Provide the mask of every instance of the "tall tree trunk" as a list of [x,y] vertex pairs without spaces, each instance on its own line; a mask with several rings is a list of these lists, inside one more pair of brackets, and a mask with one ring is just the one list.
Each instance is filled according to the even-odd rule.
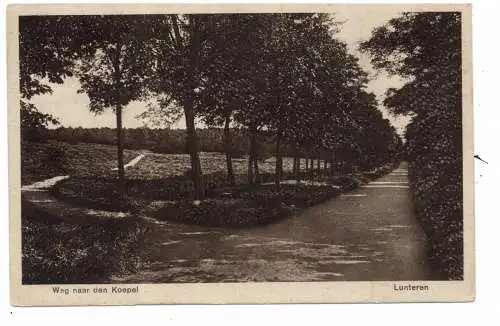
[[249,151],[247,169],[247,180],[248,184],[253,184],[254,179],[253,174],[253,156],[251,151]]
[[[197,18],[193,16],[189,16],[190,40],[190,61],[187,87],[189,87],[190,91],[184,102],[184,110],[186,122],[187,136],[187,143],[190,156],[192,172],[192,177],[194,185],[194,199],[203,199],[204,195],[204,191],[202,186],[201,179],[202,172],[201,169],[195,125],[194,120],[195,116],[194,109],[194,89],[196,88],[197,84],[199,61],[199,54],[201,41],[199,28]],[[180,37],[177,30],[176,32],[180,41]]]
[[227,168],[228,182],[230,185],[234,185],[235,183],[234,175],[233,170],[231,153],[232,147],[231,149],[230,127],[230,123],[231,117],[228,115],[225,120],[224,131],[225,140],[226,162]]
[[253,160],[254,176],[254,182],[257,182],[258,180],[259,175],[258,162],[257,143],[257,129],[255,128],[252,133],[251,146],[252,156]]
[[306,152],[305,157],[305,175],[307,181],[309,177],[309,162],[308,155]]
[[249,142],[248,158],[247,175],[247,179],[249,184],[253,184],[254,182],[254,170],[253,172],[254,164],[254,160],[256,159],[256,155],[254,147],[255,147],[255,131],[253,127],[250,129]]
[[295,145],[293,151],[293,175],[295,179],[298,183],[299,178],[300,166],[300,159],[297,147],[297,145]]
[[282,167],[283,161],[282,163],[281,144],[281,139],[282,135],[281,134],[281,130],[279,129],[277,134],[276,143],[276,154],[275,175],[275,184],[278,189],[280,188],[280,181],[282,177]]
[[300,159],[300,155],[296,150],[295,159],[294,157],[295,163],[294,161],[295,169],[295,178],[298,184],[300,182],[300,178],[302,177],[300,175],[301,171],[300,166],[301,161],[300,163],[301,157]]
[[292,172],[295,177],[297,173],[297,158],[295,153],[294,153],[292,165]]
[[253,158],[254,172],[255,178],[255,182],[259,182],[259,176],[258,159],[256,153],[255,153]]
[[118,165],[119,194],[119,206],[120,212],[123,207],[125,196],[125,173],[124,169],[123,148],[123,141],[122,118],[122,108],[120,104],[116,104],[116,121],[117,127],[116,131],[117,135],[117,145],[118,151],[117,155]]
[[331,169],[334,175],[337,175],[336,168],[336,157],[335,150],[333,150],[331,156]]
[[184,106],[184,110],[186,122],[187,136],[187,144],[190,157],[192,174],[192,179],[194,186],[194,199],[203,199],[204,195],[203,188],[201,182],[201,167],[198,148],[195,126],[194,121],[194,115],[193,111],[192,100],[188,100]]
[[121,95],[121,73],[120,64],[121,48],[121,44],[119,41],[116,45],[116,51],[113,60],[115,94],[115,98],[116,104],[115,103],[117,147],[118,150],[117,155],[118,166],[119,196],[118,203],[119,201],[119,210],[122,210],[124,204],[125,194],[126,189],[125,186],[125,171],[124,171],[123,146],[122,114]]

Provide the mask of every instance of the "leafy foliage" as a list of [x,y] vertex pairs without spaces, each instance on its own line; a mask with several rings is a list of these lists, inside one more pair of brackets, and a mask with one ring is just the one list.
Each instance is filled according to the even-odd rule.
[[78,76],[81,84],[80,93],[86,93],[90,99],[90,111],[100,113],[107,108],[115,110],[117,105],[124,106],[141,97],[145,80],[149,75],[150,62],[147,58],[150,54],[147,42],[148,38],[146,20],[143,16],[89,16],[80,20],[81,28],[85,33],[88,43],[82,43],[81,48],[86,50],[79,52]]
[[[45,128],[51,124],[58,125],[57,117],[39,112],[35,106],[27,101],[36,95],[51,94],[53,89],[46,82],[63,84],[63,79],[73,75],[72,69],[74,64],[71,43],[71,33],[67,33],[69,18],[60,16],[20,16],[19,21],[19,76],[21,99],[20,103],[21,111],[21,128]],[[29,136],[30,130],[23,133]]]
[[49,85],[43,83],[42,80],[52,83],[62,84],[64,78],[73,75],[72,69],[74,65],[74,52],[72,46],[72,37],[73,39],[71,20],[70,16],[21,16],[19,19],[19,57],[20,79],[20,88],[22,97],[29,100],[35,95],[51,93],[52,91]]
[[50,125],[58,125],[59,121],[52,115],[39,112],[33,104],[21,101],[21,130],[24,131],[31,129],[44,128]]

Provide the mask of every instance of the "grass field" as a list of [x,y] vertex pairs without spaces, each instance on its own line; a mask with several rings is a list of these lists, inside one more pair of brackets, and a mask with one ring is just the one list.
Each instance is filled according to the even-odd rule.
[[[111,170],[116,167],[117,150],[115,146],[85,143],[71,144],[66,142],[54,141],[49,141],[42,143],[23,141],[21,144],[21,183],[24,185],[61,175],[82,176],[109,176],[114,175]],[[124,150],[124,158],[126,162],[132,159],[141,153],[141,151],[131,150]]]
[[[190,162],[190,158],[188,154],[161,154],[149,152],[139,164],[127,170],[128,178],[135,179],[154,179],[165,178],[182,175],[191,168]],[[203,174],[222,173],[227,173],[225,153],[216,153],[200,152],[200,161]],[[247,168],[248,160],[244,155],[242,158],[232,158],[233,174],[247,174]],[[274,173],[275,167],[275,158],[272,157],[262,162],[259,162],[259,173]],[[293,171],[292,158],[286,157],[283,160],[283,171]]]
[[[49,141],[41,143],[24,141],[21,144],[21,176],[23,185],[28,184],[61,175],[68,175],[76,177],[111,177],[116,176],[116,172],[110,171],[116,167],[117,146],[89,143],[70,144],[66,142],[54,141]],[[126,163],[141,154],[146,153],[145,157],[135,166],[127,169],[126,176],[130,179],[151,179],[166,178],[182,175],[190,169],[190,159],[188,154],[159,154],[144,150],[124,150],[124,159]],[[218,172],[226,173],[226,159],[224,153],[211,153],[201,152],[200,157],[203,175]],[[235,174],[247,174],[247,157],[242,158],[233,158],[233,168]],[[273,173],[275,166],[275,158],[270,158],[265,161],[259,163],[259,173]],[[283,162],[284,171],[292,171],[292,158],[284,157]]]

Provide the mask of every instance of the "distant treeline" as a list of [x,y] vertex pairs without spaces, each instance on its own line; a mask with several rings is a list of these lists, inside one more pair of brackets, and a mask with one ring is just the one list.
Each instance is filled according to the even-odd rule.
[[[176,154],[181,154],[188,153],[186,138],[186,130],[182,129],[160,129],[138,128],[123,128],[124,136],[124,147],[127,149],[146,149],[157,153]],[[57,140],[72,143],[84,142],[85,143],[94,143],[112,145],[116,146],[117,140],[116,129],[112,128],[81,128],[62,127],[55,129],[36,128],[36,129],[23,130],[23,136],[26,140],[37,141]],[[225,152],[224,143],[224,134],[222,128],[197,129],[199,149],[203,152]],[[232,153],[233,157],[239,157],[249,152],[249,136],[247,131],[242,129],[231,129],[232,139]],[[259,153],[261,158],[266,157],[273,156],[275,144],[273,136],[262,130],[259,135]],[[290,146],[284,145],[284,154],[291,154]]]

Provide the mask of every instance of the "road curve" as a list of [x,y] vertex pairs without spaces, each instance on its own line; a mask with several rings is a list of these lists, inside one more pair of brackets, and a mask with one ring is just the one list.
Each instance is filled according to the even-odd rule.
[[428,280],[434,278],[426,260],[425,237],[414,216],[409,194],[406,163],[402,163],[398,168],[389,174],[355,190],[316,206],[309,208],[297,215],[270,226],[241,230],[215,229],[180,225],[150,220],[153,230],[145,245],[150,262],[136,273],[130,275],[113,277],[111,281],[128,283],[209,282],[277,281],[369,281]]

